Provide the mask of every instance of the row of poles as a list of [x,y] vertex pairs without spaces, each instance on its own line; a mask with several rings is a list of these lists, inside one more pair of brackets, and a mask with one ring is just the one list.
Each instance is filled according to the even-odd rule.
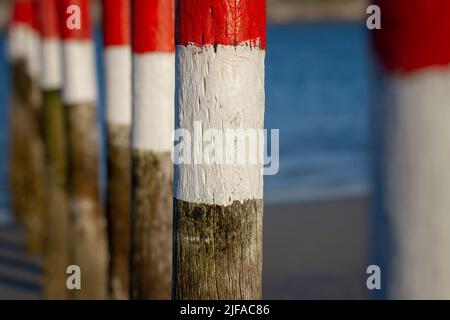
[[[100,155],[96,71],[90,3],[86,0],[15,0],[9,29],[10,51],[14,89],[12,100],[10,177],[14,211],[26,230],[26,247],[32,252],[43,253],[43,297],[51,299],[170,299],[261,299],[262,245],[262,166],[198,165],[177,165],[174,178],[172,156],[175,101],[175,37],[178,48],[176,128],[192,129],[194,120],[203,122],[203,128],[263,128],[265,32],[265,0],[254,0],[235,2],[178,0],[175,31],[175,2],[164,0],[103,0],[103,29],[106,96],[107,160],[106,213],[101,202],[99,161]],[[81,271],[81,290],[68,290],[66,269],[70,265],[79,266]]]
[[[265,0],[176,0],[176,12],[171,0],[107,0],[103,1],[108,145],[108,180],[106,216],[100,202],[99,146],[96,101],[95,63],[90,22],[90,0],[16,0],[10,30],[10,54],[14,77],[12,118],[11,185],[15,212],[27,229],[26,245],[30,251],[42,252],[44,257],[44,293],[47,298],[125,299],[130,298],[154,299],[171,297],[179,299],[257,299],[261,297],[263,187],[260,167],[220,165],[176,165],[172,183],[171,138],[175,108],[175,127],[194,131],[194,121],[202,121],[204,128],[262,128],[264,107]],[[449,222],[448,128],[450,80],[450,3],[446,0],[376,0],[382,12],[382,29],[373,32],[376,57],[381,66],[377,86],[374,113],[377,148],[375,243],[379,244],[374,259],[387,274],[382,285],[389,298],[445,298],[450,296],[450,273],[448,251],[450,241]],[[66,287],[66,267],[70,264],[80,265],[82,272],[82,290],[68,291]],[[81,8],[81,29],[68,29],[68,8],[74,4]]]

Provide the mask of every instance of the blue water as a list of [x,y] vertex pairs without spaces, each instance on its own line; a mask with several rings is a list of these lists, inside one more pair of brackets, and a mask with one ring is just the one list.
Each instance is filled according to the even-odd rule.
[[[368,81],[368,48],[364,26],[357,24],[304,24],[300,25],[269,26],[266,71],[266,129],[280,129],[280,172],[274,176],[267,176],[265,180],[265,198],[267,202],[295,201],[345,196],[360,195],[369,191],[368,154],[368,98],[369,94]],[[0,36],[0,140],[0,222],[7,217],[5,213],[8,208],[6,171],[7,159],[7,145],[8,95],[9,89],[8,70],[5,58],[5,38]],[[100,80],[100,101],[99,116],[103,118],[104,102],[103,84]],[[98,49],[99,74],[102,74],[102,55]],[[101,37],[97,36],[97,46],[100,47]],[[104,132],[103,123],[100,128],[102,136]],[[106,171],[103,167],[103,178]]]
[[368,45],[364,25],[354,24],[305,24],[301,25],[273,26],[268,28],[268,45],[266,71],[266,128],[280,128],[280,170],[277,176],[265,178],[265,199],[270,202],[293,201],[353,195],[367,193],[369,184],[368,159],[368,102],[369,98],[368,69]]

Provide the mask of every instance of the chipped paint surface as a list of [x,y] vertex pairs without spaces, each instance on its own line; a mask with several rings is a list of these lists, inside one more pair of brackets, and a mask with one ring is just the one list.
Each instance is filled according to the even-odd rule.
[[[187,129],[192,135],[194,131],[194,122],[198,121],[202,122],[202,130],[213,129],[262,129],[264,120],[264,106],[265,102],[264,87],[264,69],[265,51],[252,48],[246,44],[235,47],[219,45],[215,47],[210,45],[201,48],[194,45],[184,46],[177,46],[178,77],[177,82],[177,108],[179,112],[178,128]],[[181,164],[176,166],[174,185],[175,189],[175,198],[194,203],[229,205],[237,200],[242,202],[247,199],[263,199],[263,177],[261,164],[243,164],[201,165]]]

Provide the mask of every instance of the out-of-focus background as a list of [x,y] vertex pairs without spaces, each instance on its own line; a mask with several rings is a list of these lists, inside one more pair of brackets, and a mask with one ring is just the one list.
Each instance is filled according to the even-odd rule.
[[[365,24],[367,2],[363,0],[268,0],[268,40],[266,70],[266,129],[280,129],[280,170],[277,175],[265,177],[264,284],[264,299],[345,298],[365,298],[369,295],[365,285],[370,254],[367,244],[368,199],[370,192],[369,135],[369,46]],[[8,139],[9,69],[6,58],[6,26],[8,15],[5,8],[0,7],[0,27],[3,31],[0,35],[0,298],[39,298],[40,263],[38,258],[25,256],[21,248],[21,230],[13,223],[9,208],[7,174],[8,166]],[[103,85],[102,73],[101,34],[99,30],[97,37],[100,89]],[[99,115],[103,115],[103,99],[101,99]]]

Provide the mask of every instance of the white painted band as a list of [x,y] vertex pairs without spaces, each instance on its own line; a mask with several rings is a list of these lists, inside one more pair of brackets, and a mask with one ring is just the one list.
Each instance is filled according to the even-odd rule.
[[131,91],[132,93],[132,63],[131,46],[110,46],[105,48],[105,68],[106,90],[106,114],[107,123],[119,125],[131,126],[132,102]]
[[41,38],[39,32],[31,29],[30,32],[30,40],[28,44],[27,55],[27,69],[32,79],[39,82],[39,78],[41,69]]
[[158,152],[170,152],[173,146],[172,137],[174,126],[174,98],[175,76],[175,61],[173,53],[153,52],[142,54],[133,54],[133,92],[134,96],[133,107],[133,116],[132,145],[134,149],[147,150]]
[[[194,121],[201,121],[203,132],[208,129],[262,129],[264,124],[264,108],[265,104],[264,81],[264,71],[265,51],[252,48],[245,45],[236,47],[219,45],[215,48],[210,45],[204,47],[191,46],[177,46],[177,95],[176,100],[179,117],[178,127],[194,133]],[[229,205],[236,201],[240,201],[263,198],[263,183],[262,164],[181,164],[176,166],[174,180],[174,194],[177,199],[195,203]],[[261,147],[258,152],[263,152]]]
[[40,76],[40,80],[41,88],[45,90],[53,90],[60,89],[63,83],[62,60],[62,45],[59,39],[51,38],[53,39],[42,39],[42,53],[41,58],[42,63]]
[[27,55],[27,45],[30,34],[30,31],[29,27],[23,24],[14,24],[10,26],[9,30],[8,55],[11,62],[21,59],[25,59]]
[[8,54],[11,62],[21,59],[25,61],[28,74],[34,79],[38,78],[40,71],[40,37],[39,33],[28,26],[24,24],[13,24],[9,30],[9,43]]
[[435,67],[405,75],[387,76],[380,91],[382,99],[375,110],[382,115],[382,169],[381,190],[392,236],[390,246],[393,255],[388,258],[391,269],[391,273],[387,284],[389,297],[399,299],[450,299],[450,198],[450,172],[449,168],[450,158],[450,66],[442,68]]
[[64,103],[70,105],[88,103],[95,103],[97,99],[96,69],[94,47],[91,41],[67,40],[63,42],[63,72],[64,76],[63,97]]

